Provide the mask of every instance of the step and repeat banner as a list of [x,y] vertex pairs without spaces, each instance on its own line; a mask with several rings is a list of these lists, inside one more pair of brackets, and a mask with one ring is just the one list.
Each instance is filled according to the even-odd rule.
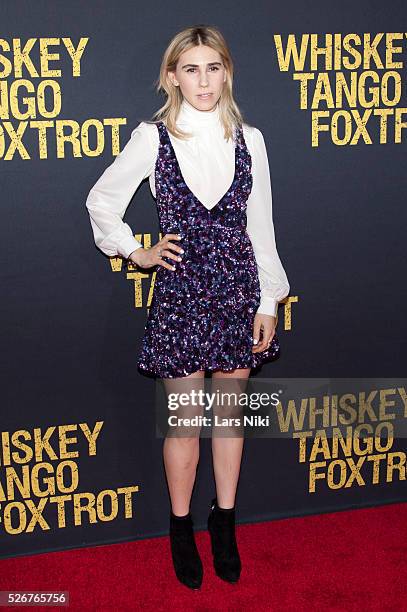
[[[193,24],[217,25],[228,42],[235,65],[234,94],[247,122],[262,130],[268,151],[273,193],[273,215],[278,251],[290,282],[291,292],[279,306],[277,331],[281,346],[280,357],[252,374],[240,416],[250,428],[245,444],[237,498],[238,521],[254,522],[407,500],[405,425],[407,416],[405,271],[407,97],[406,92],[407,32],[397,31],[407,15],[403,2],[340,2],[331,7],[321,0],[306,6],[300,0],[239,3],[136,2],[29,2],[20,0],[4,7],[0,43],[0,160],[2,191],[2,406],[0,436],[0,553],[3,557],[128,540],[167,534],[170,504],[162,457],[163,390],[160,381],[140,373],[136,363],[154,290],[155,271],[140,270],[118,257],[107,257],[96,248],[85,203],[91,187],[128,142],[132,130],[164,104],[154,90],[163,53],[175,33]],[[124,219],[146,247],[161,238],[155,203],[146,180],[137,187]],[[214,490],[210,435],[203,435],[196,483],[191,506],[196,528],[204,528]]]

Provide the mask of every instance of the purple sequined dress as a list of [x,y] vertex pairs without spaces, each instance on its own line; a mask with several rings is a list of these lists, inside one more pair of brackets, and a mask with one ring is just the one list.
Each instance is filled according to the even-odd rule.
[[252,244],[246,229],[246,205],[252,186],[251,157],[246,145],[241,127],[235,130],[235,173],[230,189],[210,211],[202,204],[186,185],[165,125],[161,121],[157,125],[160,143],[155,167],[156,197],[160,227],[163,236],[168,233],[180,234],[183,239],[171,241],[185,249],[180,262],[167,257],[162,258],[176,268],[175,272],[158,265],[153,295],[138,361],[139,371],[163,378],[183,377],[198,370],[218,370],[231,371],[237,368],[255,367],[276,357],[280,350],[279,341],[276,334],[268,348],[261,353],[252,353],[253,320],[260,303],[260,288],[257,267]]

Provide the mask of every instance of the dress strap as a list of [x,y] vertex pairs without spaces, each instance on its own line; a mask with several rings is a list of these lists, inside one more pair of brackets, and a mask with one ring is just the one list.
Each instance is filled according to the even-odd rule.
[[168,143],[169,138],[167,129],[163,121],[158,121],[156,124],[159,134],[159,139],[161,144],[166,143]]
[[241,146],[243,143],[243,131],[241,126],[237,125],[235,126],[234,127],[234,136],[235,138],[236,146],[239,145]]

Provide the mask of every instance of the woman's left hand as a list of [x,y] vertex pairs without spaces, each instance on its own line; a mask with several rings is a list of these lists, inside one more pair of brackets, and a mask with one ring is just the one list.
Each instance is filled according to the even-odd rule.
[[[253,339],[258,341],[258,344],[253,343],[252,353],[256,353],[261,352],[268,348],[271,343],[275,333],[276,321],[276,317],[269,315],[258,313],[257,312],[254,319],[253,330]],[[262,330],[262,338],[260,342],[260,330]]]

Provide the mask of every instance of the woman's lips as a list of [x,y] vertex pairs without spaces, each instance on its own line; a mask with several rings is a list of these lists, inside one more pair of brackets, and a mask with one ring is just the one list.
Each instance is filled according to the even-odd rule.
[[199,97],[203,99],[206,99],[210,97],[213,94],[209,93],[207,94],[198,94],[198,98]]

